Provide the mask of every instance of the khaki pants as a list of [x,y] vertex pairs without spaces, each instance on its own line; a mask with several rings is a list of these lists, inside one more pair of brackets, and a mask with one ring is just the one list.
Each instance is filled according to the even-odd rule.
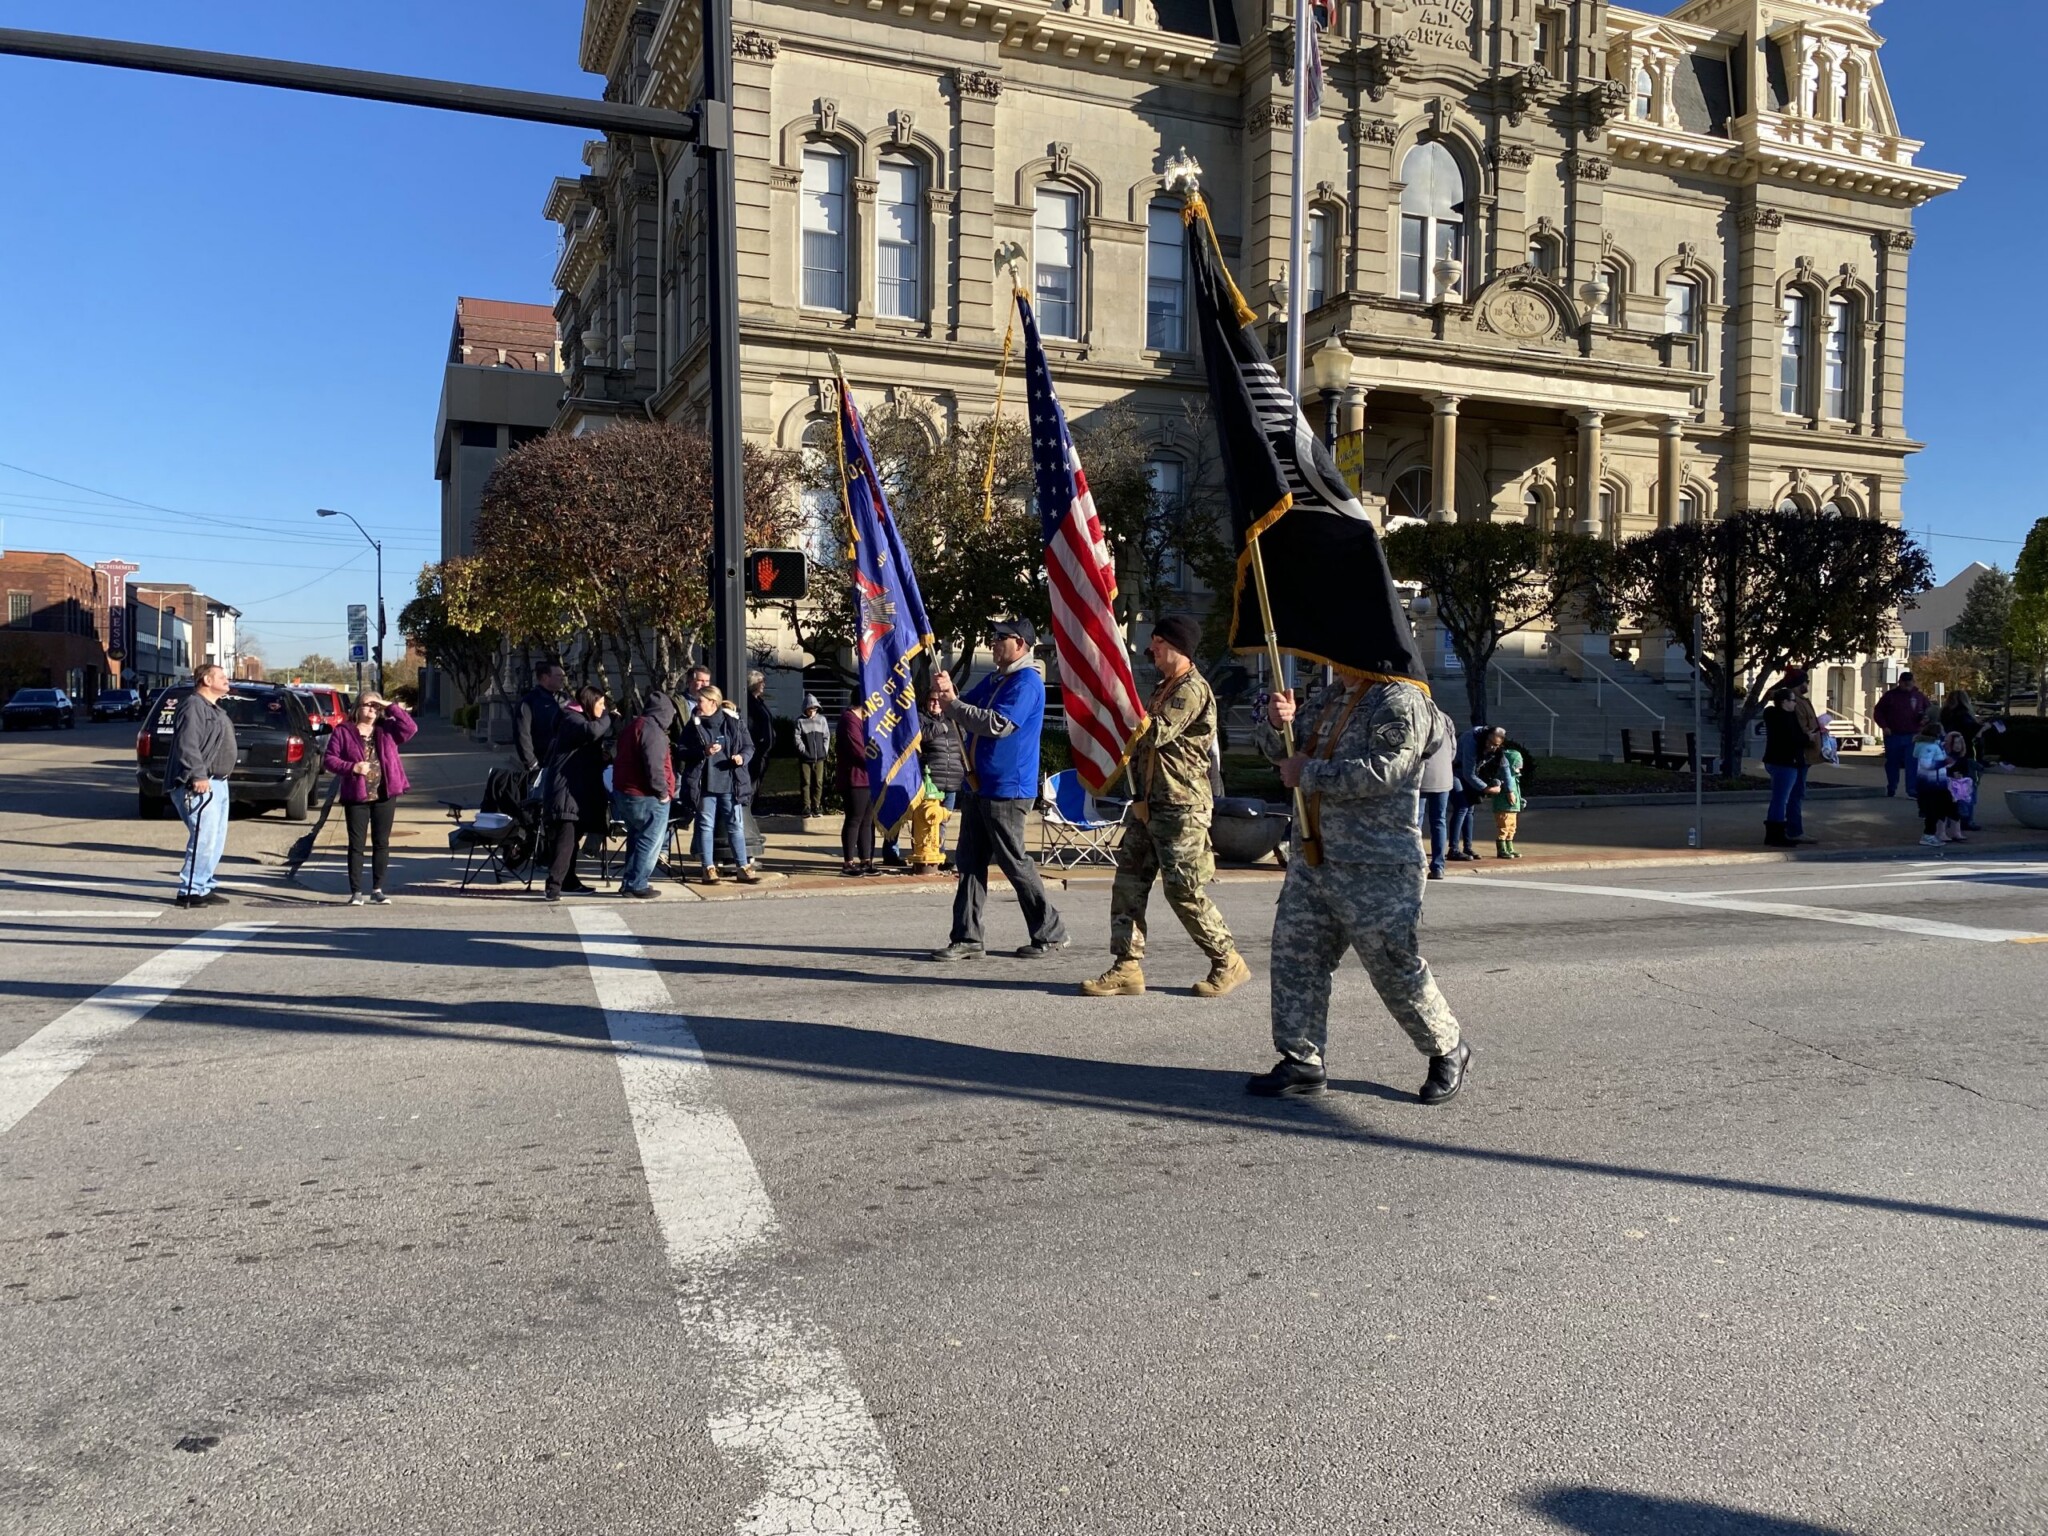
[[1497,839],[1504,841],[1512,841],[1517,835],[1519,812],[1497,810],[1493,812]]

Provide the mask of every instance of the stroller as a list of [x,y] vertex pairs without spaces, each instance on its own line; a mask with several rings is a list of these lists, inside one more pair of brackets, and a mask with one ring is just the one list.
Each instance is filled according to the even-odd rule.
[[497,883],[509,876],[531,886],[539,848],[544,802],[530,776],[512,767],[493,769],[487,776],[481,802],[472,819],[462,821],[463,804],[444,800],[454,825],[448,836],[450,851],[466,855],[460,888],[465,890],[479,872],[489,872]]

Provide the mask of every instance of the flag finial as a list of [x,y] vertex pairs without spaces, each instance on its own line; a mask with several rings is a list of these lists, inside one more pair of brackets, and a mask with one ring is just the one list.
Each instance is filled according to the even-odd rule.
[[1020,273],[1026,263],[1027,254],[1021,242],[1012,240],[1003,242],[996,246],[993,259],[997,271],[1008,275],[1014,290],[1023,288]]
[[1162,184],[1166,191],[1184,195],[1199,194],[1202,169],[1182,145],[1175,155],[1168,160],[1163,168]]

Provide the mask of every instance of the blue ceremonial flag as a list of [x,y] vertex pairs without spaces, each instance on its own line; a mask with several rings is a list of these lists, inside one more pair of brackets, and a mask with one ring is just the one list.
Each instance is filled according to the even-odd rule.
[[860,669],[862,698],[855,704],[861,713],[869,785],[876,804],[878,825],[891,833],[902,823],[922,788],[921,727],[912,668],[914,659],[934,641],[912,567],[877,474],[860,417],[843,378],[839,383],[842,498],[851,532],[856,616],[855,649]]

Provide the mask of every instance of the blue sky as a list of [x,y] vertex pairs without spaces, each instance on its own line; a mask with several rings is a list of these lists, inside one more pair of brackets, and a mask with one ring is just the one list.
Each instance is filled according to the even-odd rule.
[[[143,580],[190,581],[239,606],[273,664],[342,650],[345,604],[372,600],[371,553],[344,523],[313,519],[316,506],[347,508],[386,543],[386,591],[393,617],[439,537],[431,438],[441,368],[458,293],[550,303],[555,231],[539,215],[552,176],[577,171],[582,132],[67,65],[0,58],[0,174],[8,209],[0,275],[14,318],[10,363],[0,381],[0,538],[7,545],[136,560]],[[1920,210],[1911,281],[1907,428],[1931,446],[1911,465],[1906,523],[1924,533],[1944,576],[1977,558],[2009,565],[2036,515],[2031,483],[2041,350],[2031,309],[2013,309],[2020,260],[2043,244],[2043,178],[2030,115],[2048,35],[2048,7],[2037,0],[1973,0],[1959,26],[1956,0],[1888,0],[1876,14],[1889,81],[1907,134],[1929,141],[1921,163],[1971,177],[1963,190]],[[589,95],[596,81],[577,70],[578,0],[354,0],[347,6],[278,5],[275,0],[7,0],[6,23]]]

